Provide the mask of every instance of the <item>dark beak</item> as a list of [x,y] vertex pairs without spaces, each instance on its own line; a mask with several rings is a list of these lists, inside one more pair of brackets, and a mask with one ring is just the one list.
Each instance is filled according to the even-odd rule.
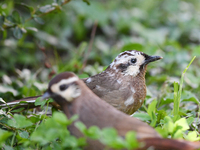
[[46,99],[51,97],[52,96],[48,93],[50,92],[46,92],[42,95],[41,100],[42,100]]
[[146,58],[144,64],[145,65],[149,64],[148,63],[156,61],[162,59],[164,57],[158,56],[150,56]]

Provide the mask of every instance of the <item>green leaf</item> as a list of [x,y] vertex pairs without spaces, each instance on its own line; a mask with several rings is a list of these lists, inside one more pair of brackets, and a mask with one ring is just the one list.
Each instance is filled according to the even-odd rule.
[[50,5],[45,5],[47,6],[43,6],[39,8],[40,12],[45,13],[46,13],[55,9],[55,8]]
[[88,129],[86,127],[82,122],[78,121],[79,122],[75,122],[75,126],[83,133],[86,133],[84,132]]
[[155,129],[158,133],[162,135],[163,138],[167,138],[168,136],[168,130],[165,129],[167,128],[157,127]]
[[143,121],[147,121],[151,120],[151,116],[150,118],[149,114],[145,113],[134,113],[133,116],[134,117],[139,119]]
[[155,113],[157,101],[155,100],[150,103],[152,104],[149,104],[147,112],[152,119],[153,117],[153,111]]
[[13,35],[16,36],[14,37],[18,39],[22,38],[23,34],[23,32],[21,28],[17,27],[15,27],[13,33]]
[[189,125],[190,125],[194,122],[195,118],[194,117],[190,117],[186,119],[188,124]]
[[6,139],[12,135],[12,133],[11,132],[0,129],[0,148],[4,142],[5,144]]
[[96,139],[100,138],[100,129],[96,126],[91,126],[85,133],[86,136],[92,139]]
[[150,124],[152,127],[155,127],[157,119],[157,117],[155,113],[153,111],[152,114],[152,120]]
[[33,17],[36,22],[40,24],[44,24],[45,23],[43,19],[37,16],[35,16]]
[[178,130],[174,133],[173,138],[178,139],[182,139],[183,137],[183,132],[180,130]]
[[129,131],[128,134],[127,132],[125,137],[127,144],[128,142],[128,148],[131,149],[137,148],[139,145],[139,144],[136,137],[136,133],[133,131]]
[[19,136],[22,138],[28,139],[29,137],[29,133],[26,131],[18,131]]
[[186,135],[186,140],[193,141],[199,141],[200,139],[200,137],[197,136],[197,132],[195,131],[189,131],[187,137]]
[[156,113],[155,115],[157,101],[155,100],[150,103],[152,104],[149,104],[147,112],[151,118],[151,124],[150,124],[153,128],[156,124],[157,118]]
[[16,10],[12,12],[12,16],[14,19],[16,24],[17,22],[18,24],[21,23],[21,18],[19,12],[17,12]]
[[20,112],[26,108],[21,107],[23,108],[16,109],[11,111],[12,112]]
[[172,120],[169,116],[167,116],[164,118],[164,122],[163,129],[167,131],[169,132],[167,133],[173,133],[174,128],[175,126]]
[[35,101],[35,106],[39,106],[43,107],[48,101],[50,102],[54,101],[52,99],[42,100],[41,101],[41,97],[38,97]]
[[10,120],[8,120],[8,125],[9,125],[16,128],[23,128],[31,126],[33,123],[27,119],[25,119],[27,118],[21,115],[16,114],[12,117],[14,118]]
[[20,5],[27,8],[30,12],[30,13],[34,11],[34,8],[24,3],[19,3]]
[[182,118],[178,120],[175,122],[176,127],[177,126],[183,127],[180,129],[183,131],[185,131],[189,129],[189,128],[186,118]]
[[53,119],[57,122],[63,125],[65,125],[69,124],[69,120],[67,119],[66,115],[60,112],[54,112],[53,115]]

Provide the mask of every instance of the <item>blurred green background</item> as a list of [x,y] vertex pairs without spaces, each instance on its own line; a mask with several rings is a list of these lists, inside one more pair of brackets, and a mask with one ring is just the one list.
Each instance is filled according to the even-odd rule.
[[[35,0],[31,1],[19,0],[5,0],[0,2],[0,82],[0,97],[8,101],[13,99],[40,94],[44,91],[47,85],[42,83],[47,83],[53,74],[65,71],[72,71],[83,77],[92,75],[102,71],[122,51],[135,49],[146,53],[150,55],[159,55],[165,57],[162,60],[151,64],[148,67],[146,78],[150,96],[161,97],[173,91],[173,81],[179,80],[182,72],[194,55],[197,57],[187,72],[185,79],[184,89],[197,96],[200,96],[199,92],[200,74],[199,68],[200,60],[199,58],[200,54],[200,4],[198,0],[185,1],[183,0],[151,0],[147,1],[143,0],[110,1],[102,0],[83,1],[79,0],[57,0],[51,1],[47,0],[39,1]],[[90,36],[93,30],[94,37]]]
[[[105,69],[120,52],[133,49],[144,52],[149,55],[158,55],[164,58],[148,65],[146,77],[147,91],[147,96],[143,105],[133,116],[138,118],[146,122],[156,129],[164,138],[179,138],[194,141],[200,140],[199,128],[200,122],[199,116],[200,76],[200,0],[192,0],[188,1],[180,0],[128,0],[124,1],[116,0],[39,0],[0,0],[0,101],[10,101],[29,96],[34,96],[42,94],[47,89],[47,85],[50,79],[56,74],[66,71],[72,71],[82,78],[96,74]],[[22,112],[9,107],[8,111],[1,110],[0,127],[8,131],[0,130],[0,148],[5,141],[4,148],[27,149],[52,149],[48,147],[62,146],[57,138],[66,137],[65,133],[69,136],[68,131],[65,132],[67,124],[62,124],[62,128],[55,126],[56,122],[49,117],[35,112],[35,110],[29,110]],[[179,82],[183,71],[187,66],[195,55],[196,58],[187,71],[184,78],[182,95],[178,90],[178,84],[173,82]],[[73,136],[67,143],[64,139],[62,142],[69,147],[79,147],[82,141],[76,141]],[[45,118],[56,134],[41,124],[40,128],[43,132],[34,132]],[[180,105],[173,106],[176,93],[180,95]],[[176,115],[180,116],[178,123],[174,119]],[[16,123],[21,123],[21,127],[15,127]],[[58,136],[53,143],[51,138],[56,136]],[[35,135],[36,141],[29,139]],[[173,108],[178,109],[177,114],[175,114]],[[174,91],[174,85],[177,85],[177,89]],[[45,141],[50,144],[40,144]],[[21,115],[12,115],[19,112]],[[108,132],[109,137],[113,136]],[[11,115],[14,119],[9,119]],[[6,140],[12,134],[14,135]],[[60,118],[57,116],[52,118]],[[51,123],[52,120],[55,124]]]

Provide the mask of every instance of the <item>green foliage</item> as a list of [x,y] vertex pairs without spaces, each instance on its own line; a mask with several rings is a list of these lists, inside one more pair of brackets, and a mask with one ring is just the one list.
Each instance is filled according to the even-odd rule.
[[[163,137],[170,138],[179,138],[194,141],[199,141],[199,121],[200,73],[199,69],[200,59],[199,32],[200,34],[199,21],[200,4],[198,0],[188,1],[178,0],[174,1],[170,0],[158,0],[140,1],[126,0],[126,2],[116,1],[91,1],[85,0],[81,1],[59,0],[48,1],[44,0],[39,3],[36,1],[14,0],[4,0],[0,2],[0,47],[1,51],[0,58],[0,101],[4,103],[12,100],[30,96],[40,95],[46,90],[48,81],[52,76],[54,72],[58,73],[66,71],[72,71],[82,78],[88,77],[104,70],[117,55],[122,51],[133,49],[139,50],[151,55],[158,55],[163,56],[163,59],[149,65],[146,76],[147,90],[147,97],[142,107],[133,116],[138,118],[146,122],[157,130]],[[23,111],[25,108],[15,109],[17,105],[6,110],[1,110],[0,125],[2,129],[0,131],[0,146],[6,149],[81,149],[86,143],[86,137],[98,140],[107,145],[108,148],[123,148],[131,149],[139,145],[135,140],[135,133],[129,132],[124,139],[118,137],[116,131],[110,128],[102,129],[94,126],[87,129],[82,123],[76,121],[76,126],[82,131],[85,137],[78,139],[70,135],[66,127],[74,121],[78,117],[68,120],[63,114],[54,112],[52,118],[45,115],[52,111],[47,107],[43,106],[50,101],[42,101],[38,98],[35,105],[42,105],[43,114],[33,113],[33,111]],[[97,28],[94,39],[91,39],[90,33],[97,23]],[[194,56],[197,57],[188,70],[186,68]],[[181,71],[185,69],[185,70],[181,77]],[[92,44],[91,53],[89,50]]]
[[126,134],[125,139],[124,139],[121,137],[119,137],[116,130],[112,128],[103,128],[101,131],[97,126],[93,126],[87,129],[85,125],[84,124],[80,122],[76,122],[75,125],[85,136],[90,138],[93,139],[98,140],[103,144],[104,144],[109,148],[120,149],[127,148],[125,149],[130,149],[137,148],[139,145],[136,138],[136,133],[131,131]]
[[0,146],[1,148],[7,139],[9,137],[13,134],[12,133],[4,130],[0,129]]

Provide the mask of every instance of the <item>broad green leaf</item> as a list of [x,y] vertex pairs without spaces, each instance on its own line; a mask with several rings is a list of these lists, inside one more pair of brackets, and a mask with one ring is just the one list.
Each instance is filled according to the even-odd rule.
[[164,122],[163,129],[167,131],[169,132],[167,133],[173,133],[174,128],[175,126],[172,120],[169,116],[167,116],[164,118]]
[[66,115],[60,112],[54,112],[53,115],[53,119],[57,122],[61,124],[65,125],[69,124],[69,120],[67,119]]
[[100,129],[96,126],[91,126],[85,133],[86,136],[92,139],[96,139],[100,138]]
[[168,130],[165,129],[167,128],[157,127],[155,129],[158,133],[162,135],[163,138],[167,138],[168,136]]
[[12,117],[14,118],[10,120],[8,120],[8,125],[9,125],[16,128],[23,128],[28,127],[34,124],[29,120],[25,118],[27,117],[25,117],[21,115],[16,114]]
[[182,139],[183,137],[183,132],[180,130],[178,130],[174,133],[173,138],[178,139]]
[[178,120],[175,122],[176,127],[177,126],[181,126],[183,128],[180,130],[185,131],[189,129],[189,127],[187,121],[185,118],[182,118]]
[[88,129],[86,127],[82,122],[78,121],[79,122],[75,122],[75,126],[83,133],[86,133],[84,132]]
[[4,142],[5,144],[6,139],[12,135],[12,133],[11,132],[0,129],[0,148]]
[[22,138],[28,139],[29,137],[29,133],[26,131],[18,131],[19,136]]
[[139,119],[143,121],[147,121],[151,120],[151,116],[150,118],[149,114],[145,113],[134,113],[133,116],[134,117]]
[[41,97],[38,97],[35,101],[35,106],[39,106],[39,104],[42,108],[47,102],[53,102],[53,100],[52,99],[42,100],[41,101]]
[[13,35],[16,36],[14,37],[18,39],[22,38],[23,34],[22,29],[18,27],[15,27],[13,33]]
[[190,117],[186,119],[189,126],[190,125],[194,122],[194,119],[195,121],[194,117]]
[[199,141],[200,139],[199,135],[198,137],[197,134],[197,132],[195,131],[189,131],[187,136],[186,137],[187,140],[192,141]]

